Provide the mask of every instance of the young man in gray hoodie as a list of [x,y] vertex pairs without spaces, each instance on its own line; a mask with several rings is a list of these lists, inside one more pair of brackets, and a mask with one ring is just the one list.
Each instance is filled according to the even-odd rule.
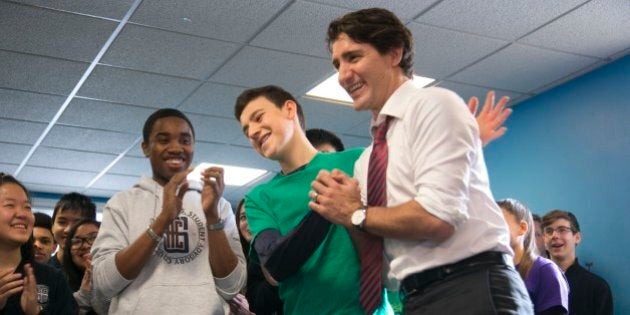
[[102,227],[92,249],[93,263],[93,283],[96,296],[102,299],[111,299],[109,314],[224,314],[226,303],[240,291],[246,281],[246,268],[233,213],[230,204],[221,197],[224,189],[223,169],[214,167],[202,171],[201,186],[199,190],[190,190],[186,179],[194,154],[194,129],[187,117],[176,109],[159,109],[146,120],[143,130],[142,150],[150,160],[153,174],[152,178],[144,177],[131,189],[115,194],[104,207]]

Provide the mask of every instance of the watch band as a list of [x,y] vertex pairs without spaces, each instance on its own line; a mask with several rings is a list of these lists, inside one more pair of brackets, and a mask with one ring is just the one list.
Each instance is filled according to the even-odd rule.
[[223,230],[224,228],[224,223],[223,219],[218,219],[220,220],[216,223],[212,224],[207,224],[207,230],[210,231]]
[[149,225],[146,231],[150,238],[156,242],[156,243],[160,243],[162,241],[163,237],[157,235],[150,225]]

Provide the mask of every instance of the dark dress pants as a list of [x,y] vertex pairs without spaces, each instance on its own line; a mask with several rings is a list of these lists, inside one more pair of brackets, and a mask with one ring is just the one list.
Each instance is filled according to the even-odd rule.
[[490,265],[476,268],[452,275],[444,279],[431,284],[406,296],[403,301],[404,306],[403,310],[404,314],[452,315],[457,314],[477,314],[481,315],[498,314],[533,314],[533,307],[523,281],[515,269],[506,265]]

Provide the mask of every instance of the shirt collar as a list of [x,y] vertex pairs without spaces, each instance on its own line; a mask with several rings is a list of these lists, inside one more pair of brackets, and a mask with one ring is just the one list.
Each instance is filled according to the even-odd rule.
[[418,87],[414,85],[412,80],[408,80],[398,87],[386,102],[376,118],[373,117],[371,121],[371,130],[373,130],[375,126],[377,126],[384,122],[387,116],[391,116],[398,119],[402,118],[404,111],[407,105],[409,96],[415,94],[411,92]]

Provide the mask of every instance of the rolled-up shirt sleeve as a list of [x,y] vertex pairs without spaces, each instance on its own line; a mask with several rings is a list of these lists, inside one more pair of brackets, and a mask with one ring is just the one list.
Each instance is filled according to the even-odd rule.
[[247,277],[246,262],[236,224],[235,217],[229,202],[222,198],[220,200],[220,216],[224,221],[224,232],[231,248],[237,258],[238,262],[235,268],[230,274],[223,278],[214,277],[217,292],[225,299],[228,300],[232,299],[245,286]]
[[413,172],[413,183],[417,193],[414,199],[431,214],[450,224],[456,228],[468,219],[469,186],[472,169],[474,163],[476,146],[475,142],[480,141],[478,127],[472,115],[466,110],[466,106],[460,97],[449,91],[443,90],[436,94],[435,105],[415,108],[424,112],[421,119],[410,121],[413,135],[410,155],[411,163],[415,166]]

